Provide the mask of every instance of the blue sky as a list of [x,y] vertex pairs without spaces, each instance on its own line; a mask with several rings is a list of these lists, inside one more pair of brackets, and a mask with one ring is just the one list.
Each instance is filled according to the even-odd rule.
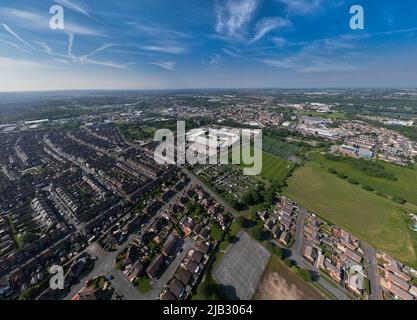
[[[113,0],[0,0],[0,91],[87,89],[146,89],[270,87],[285,88],[338,87],[417,87],[417,2],[413,0],[354,0],[126,0],[118,2]],[[355,4],[363,5],[365,13],[365,30],[351,30],[349,8]],[[51,30],[49,9],[54,3],[64,7],[65,30]]]

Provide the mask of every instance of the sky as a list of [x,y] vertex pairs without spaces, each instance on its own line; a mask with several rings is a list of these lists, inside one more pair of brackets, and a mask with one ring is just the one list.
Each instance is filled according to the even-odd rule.
[[[78,89],[168,89],[217,88],[310,88],[369,87],[417,87],[417,1],[409,0],[177,0],[0,0],[0,91],[73,90]],[[50,7],[60,5],[64,11],[64,30],[50,29]],[[351,30],[350,25],[352,5],[361,5],[364,11],[364,30]]]

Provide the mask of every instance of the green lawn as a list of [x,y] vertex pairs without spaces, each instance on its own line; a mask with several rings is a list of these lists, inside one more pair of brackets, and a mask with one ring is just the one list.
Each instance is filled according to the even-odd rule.
[[[260,175],[262,178],[276,180],[274,181],[281,182],[286,179],[287,175],[291,171],[293,167],[292,163],[279,157],[273,155],[266,152],[262,151],[262,170]],[[247,165],[240,165],[240,167],[244,167]],[[253,155],[253,148],[251,152]],[[231,154],[230,157],[231,160]]]
[[317,152],[315,152],[308,155],[311,160],[328,168],[333,168],[342,173],[355,180],[361,185],[373,187],[375,190],[392,197],[400,197],[413,204],[417,205],[417,188],[415,188],[417,180],[417,168],[412,169],[407,167],[403,167],[379,161],[378,163],[384,166],[387,172],[392,173],[397,179],[397,181],[393,181],[386,179],[367,176],[362,171],[355,169],[352,165],[347,162],[342,161],[340,162],[329,160],[323,157],[323,155]]
[[310,163],[295,172],[288,182],[288,186],[284,191],[286,195],[303,205],[323,218],[345,229],[363,240],[395,257],[399,260],[413,267],[417,266],[416,250],[417,246],[417,234],[409,229],[405,212],[411,205],[406,206],[397,204],[388,199],[380,197],[331,174],[315,163]]
[[261,176],[267,179],[272,179],[279,182],[283,181],[285,179],[292,168],[292,164],[288,161],[265,152],[262,152],[263,160]]
[[283,142],[266,136],[263,136],[262,145],[262,149],[266,152],[273,155],[280,157],[284,159],[287,159],[295,154],[299,148],[298,146],[291,144],[287,142]]

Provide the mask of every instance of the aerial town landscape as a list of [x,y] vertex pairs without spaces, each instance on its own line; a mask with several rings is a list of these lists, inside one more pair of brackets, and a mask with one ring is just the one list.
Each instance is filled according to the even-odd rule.
[[414,1],[326,0],[219,0],[195,1],[177,0],[109,1],[68,0],[22,1],[1,0],[0,7],[0,301],[58,301],[108,301],[115,303],[138,301],[170,306],[163,315],[208,313],[201,309],[174,309],[180,305],[219,302],[210,316],[253,314],[252,306],[267,301],[356,301],[417,301],[417,70],[415,45],[417,5]]
[[[417,236],[417,203],[412,183],[416,177],[417,143],[413,140],[414,112],[390,125],[378,113],[370,120],[365,107],[363,115],[351,114],[350,106],[331,102],[349,99],[360,103],[364,92],[356,91],[308,91],[256,91],[156,93],[119,92],[121,101],[98,110],[93,101],[99,98],[89,95],[60,102],[66,108],[48,118],[42,117],[55,102],[47,99],[42,102],[46,107],[12,114],[4,113],[1,128],[1,263],[1,298],[6,299],[135,300],[234,299],[308,299],[417,300],[416,242]],[[155,162],[152,155],[159,142],[153,141],[156,129],[174,127],[180,119],[189,126],[187,148],[193,149],[209,131],[216,129],[220,137],[237,137],[241,126],[263,129],[262,172],[257,176],[244,175],[240,164],[161,165]],[[375,91],[374,103],[381,103],[381,99],[400,99],[408,104],[416,104],[413,91]],[[55,265],[63,266],[65,273],[65,289],[51,290],[49,268]],[[68,117],[66,113],[75,111],[85,100],[91,106],[81,115]],[[117,93],[105,92],[99,100],[111,99]],[[399,107],[393,114],[402,112]]]

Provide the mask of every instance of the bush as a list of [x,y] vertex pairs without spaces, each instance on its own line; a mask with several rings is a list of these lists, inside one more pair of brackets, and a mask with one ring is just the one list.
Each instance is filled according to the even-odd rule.
[[337,174],[338,172],[333,168],[329,168],[328,171],[329,173],[333,174]]
[[368,191],[372,192],[376,190],[372,187],[370,186],[363,186],[362,188],[367,191]]
[[348,178],[345,174],[341,173],[340,174],[339,172],[338,177],[342,179],[347,179]]
[[214,224],[210,231],[210,234],[213,239],[217,241],[221,241],[223,239],[224,233],[222,229],[216,224]]
[[272,253],[273,254],[277,256],[280,260],[284,260],[285,254],[284,255],[284,250],[282,248],[278,247],[277,246],[272,244],[273,243],[268,242],[267,245],[270,250]]
[[312,276],[310,271],[306,269],[297,269],[296,273],[304,280],[308,282],[311,282],[312,280]]
[[284,258],[284,262],[288,267],[292,268],[291,267],[295,266],[295,262],[291,259],[290,258],[286,258],[285,260]]
[[405,204],[406,202],[406,200],[400,197],[396,196],[395,195],[392,199],[393,201],[399,204]]
[[348,182],[354,185],[358,185],[359,183],[355,180],[351,178],[350,179],[349,177]]
[[137,280],[136,281],[136,285],[139,291],[144,294],[149,292],[151,288],[150,281],[150,279],[146,277],[142,277]]

